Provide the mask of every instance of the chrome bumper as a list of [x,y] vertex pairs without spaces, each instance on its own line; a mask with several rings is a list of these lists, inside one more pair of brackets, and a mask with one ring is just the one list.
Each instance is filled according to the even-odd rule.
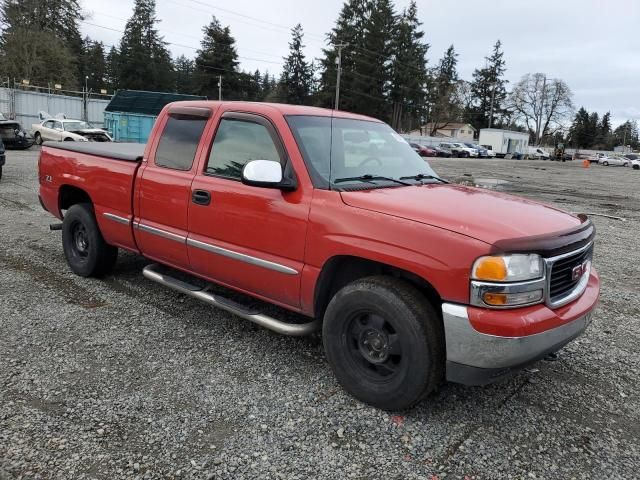
[[481,385],[493,382],[525,365],[561,348],[582,333],[591,322],[591,312],[559,327],[536,334],[520,337],[503,337],[481,333],[474,329],[467,316],[467,307],[463,305],[444,303],[442,309],[445,332],[447,359],[447,380],[470,385]]

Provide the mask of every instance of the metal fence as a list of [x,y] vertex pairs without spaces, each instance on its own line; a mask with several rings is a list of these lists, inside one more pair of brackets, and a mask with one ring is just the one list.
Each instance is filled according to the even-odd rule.
[[39,122],[39,112],[44,111],[53,116],[62,113],[68,118],[88,120],[93,126],[102,127],[104,122],[104,110],[110,100],[110,96],[100,95],[78,91],[71,91],[53,90],[41,87],[15,85],[11,87],[7,86],[0,87],[0,112],[8,119],[18,120],[27,131],[31,128],[31,124]]

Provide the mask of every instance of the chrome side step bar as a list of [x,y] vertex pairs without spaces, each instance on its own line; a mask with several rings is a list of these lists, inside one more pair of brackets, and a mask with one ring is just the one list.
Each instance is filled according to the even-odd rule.
[[319,329],[320,325],[320,320],[313,320],[307,323],[299,324],[290,323],[281,321],[266,315],[256,310],[251,310],[233,301],[212,293],[208,291],[208,287],[202,288],[183,281],[157,271],[159,264],[151,264],[143,268],[143,275],[147,278],[184,294],[205,302],[229,312],[264,327],[281,334],[292,336],[302,336],[307,335]]

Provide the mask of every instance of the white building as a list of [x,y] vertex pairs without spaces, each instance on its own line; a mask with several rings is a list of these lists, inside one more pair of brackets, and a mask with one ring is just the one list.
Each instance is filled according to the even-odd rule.
[[507,154],[526,154],[528,150],[529,140],[529,133],[491,128],[480,129],[478,144],[494,151],[497,156],[503,156]]
[[440,122],[436,124],[432,123],[428,123],[417,129],[412,131],[407,135],[414,136],[433,136],[438,137],[452,141],[473,142],[477,130],[470,124],[466,123],[458,123]]

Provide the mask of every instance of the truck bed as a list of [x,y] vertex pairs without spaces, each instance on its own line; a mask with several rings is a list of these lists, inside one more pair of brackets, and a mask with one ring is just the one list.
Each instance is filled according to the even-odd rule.
[[139,162],[142,160],[146,144],[132,143],[102,142],[45,142],[44,146],[48,148],[52,148],[70,151],[112,159],[135,162]]

